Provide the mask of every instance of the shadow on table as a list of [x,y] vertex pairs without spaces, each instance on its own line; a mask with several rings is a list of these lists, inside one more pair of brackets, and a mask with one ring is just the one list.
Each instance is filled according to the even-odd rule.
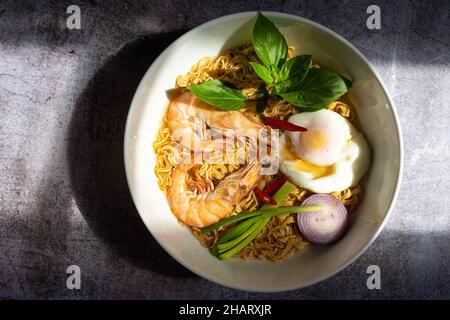
[[152,35],[140,38],[128,44],[112,57],[98,70],[76,102],[76,108],[72,120],[69,133],[68,154],[72,187],[76,197],[77,204],[89,225],[112,249],[132,263],[161,273],[183,277],[189,277],[193,275],[174,260],[161,248],[145,227],[135,208],[127,186],[123,158],[123,139],[127,113],[134,93],[145,72],[160,52],[179,36],[182,32]]

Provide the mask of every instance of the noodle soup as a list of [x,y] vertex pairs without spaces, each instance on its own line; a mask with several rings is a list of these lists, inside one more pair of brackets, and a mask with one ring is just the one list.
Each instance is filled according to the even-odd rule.
[[[231,157],[220,163],[201,162],[186,167],[182,159],[190,151],[179,152],[180,137],[174,137],[173,127],[181,126],[186,136],[197,134],[197,127],[203,126],[208,129],[217,127],[223,129],[225,119],[233,112],[239,113],[238,120],[234,119],[238,115],[233,113],[231,117],[239,124],[246,126],[264,127],[264,119],[271,118],[286,122],[294,115],[302,113],[315,113],[295,105],[287,100],[269,95],[264,102],[264,109],[258,111],[258,101],[264,81],[255,71],[251,63],[262,64],[262,60],[255,51],[253,42],[242,46],[225,51],[217,57],[201,57],[187,74],[179,75],[174,81],[179,95],[184,96],[182,103],[176,100],[171,102],[172,109],[177,102],[176,111],[168,110],[153,145],[156,158],[155,172],[159,187],[167,196],[173,210],[181,213],[175,213],[181,225],[188,227],[203,246],[213,251],[222,238],[226,236],[237,224],[233,223],[219,227],[207,233],[202,232],[202,228],[213,224],[214,218],[208,218],[206,223],[198,222],[198,217],[189,220],[185,217],[190,214],[201,215],[209,205],[211,210],[203,215],[213,215],[217,212],[228,211],[217,221],[261,209],[266,203],[258,192],[283,179],[290,180],[294,179],[286,172],[279,172],[269,175],[261,175],[254,181],[246,176],[241,180],[250,180],[248,190],[226,202],[221,198],[219,203],[213,203],[214,193],[228,182],[226,178],[247,171],[249,164],[235,161],[238,153],[246,152],[241,148],[235,147]],[[244,247],[233,256],[244,259],[265,259],[275,261],[280,261],[300,250],[307,248],[311,243],[300,230],[296,216],[292,214],[282,214],[271,217],[258,234]],[[219,111],[225,115],[216,117],[216,112],[202,106],[200,111],[187,111],[197,100],[188,92],[187,88],[204,84],[213,80],[219,80],[234,90],[239,90],[248,102],[238,111]],[[351,215],[358,204],[361,190],[360,182],[356,181],[344,189],[327,192],[342,203]],[[352,125],[357,126],[356,113],[351,105],[345,102],[345,94],[322,107],[338,115]],[[305,199],[316,193],[303,185],[298,184],[277,204],[281,207],[290,207],[301,206]],[[178,200],[179,194],[172,191],[174,184],[181,188],[190,200]],[[202,124],[192,124],[191,131],[186,131],[188,115]],[[287,54],[287,61],[295,57],[296,48],[288,45]],[[320,64],[315,61],[310,67],[320,71]],[[183,174],[176,169],[181,165],[188,171]],[[313,148],[317,149],[318,142],[313,141]],[[196,206],[187,212],[186,206]]]
[[[296,113],[283,119],[276,117],[262,117],[257,111],[258,119],[254,122],[263,124],[265,128],[278,125],[277,120],[286,120],[289,124],[280,130],[280,171],[272,182],[258,188],[260,181],[246,180],[253,189],[244,188],[237,205],[252,193],[260,205],[253,211],[244,210],[231,216],[236,205],[229,208],[231,213],[206,226],[195,227],[183,222],[181,212],[172,210],[168,195],[170,187],[161,192],[155,170],[158,155],[151,148],[152,142],[159,139],[158,132],[170,106],[176,98],[168,95],[176,86],[177,77],[186,75],[201,57],[217,58],[230,50],[239,49],[251,40],[257,12],[246,12],[219,18],[197,27],[171,44],[154,62],[143,78],[134,96],[128,116],[124,142],[125,167],[129,188],[137,210],[144,223],[157,242],[178,262],[199,276],[219,284],[244,290],[263,292],[278,292],[306,287],[332,276],[350,264],[368,248],[384,227],[397,197],[401,177],[402,157],[401,134],[394,105],[384,84],[368,60],[346,40],[327,28],[309,20],[288,14],[271,12],[264,13],[280,30],[293,50],[291,56],[312,54],[314,62],[309,66],[333,71],[352,81],[351,89],[321,109],[313,112],[293,103],[301,96],[281,98],[268,87],[271,98],[265,101],[264,112],[268,113],[272,104],[293,108]],[[294,228],[309,245],[276,264],[267,259],[254,258],[249,261],[238,257],[252,245],[265,228],[283,215],[295,220]],[[361,180],[344,174],[350,160],[356,157],[354,144],[344,147],[347,155],[332,165],[327,154],[314,159],[311,147],[326,142],[318,129],[320,123],[330,123],[337,120],[334,138],[343,137],[346,145],[349,132],[358,142],[362,142],[358,132],[367,139],[371,146],[370,168]],[[212,186],[208,183],[190,183],[193,167],[186,179],[187,195],[195,200],[207,199],[212,194],[224,193],[224,182],[233,187],[225,175]],[[193,228],[201,235],[213,238],[215,232],[224,232],[211,250],[206,249],[193,234]],[[302,188],[307,193],[299,206],[286,206],[282,203],[288,200],[294,190]],[[224,83],[224,87],[231,89],[236,112],[243,113],[248,109],[240,107],[242,90]],[[322,219],[333,224],[311,224],[317,217],[311,209],[317,209],[317,205],[336,208],[328,212],[319,212]],[[354,116],[328,110],[327,106],[342,101]],[[362,191],[354,197],[355,204],[347,203],[350,194],[342,191],[348,188],[356,193],[358,184]],[[300,155],[306,159],[321,161],[325,167],[299,161],[295,158]],[[179,166],[179,154],[175,154],[170,180]],[[191,92],[192,87],[177,88],[180,94]],[[238,163],[240,167],[231,173],[245,174],[240,168],[249,163]],[[263,191],[276,201],[277,205],[267,204],[273,202],[258,191]],[[325,175],[331,172],[340,177],[333,181]],[[356,184],[339,191],[343,182]],[[212,79],[198,85],[203,86],[219,81]],[[310,129],[305,132],[296,132],[298,126]],[[309,139],[315,135],[318,143],[308,143]],[[326,238],[320,225],[328,226]],[[350,215],[346,220],[341,203]],[[343,195],[341,201],[334,197],[338,193]],[[244,107],[253,102],[244,99]],[[312,170],[305,176],[301,170]],[[167,134],[172,138],[168,123]],[[222,111],[213,102],[212,107]],[[338,121],[331,113],[343,119]],[[317,71],[310,74],[320,75]],[[269,179],[264,175],[261,180]]]

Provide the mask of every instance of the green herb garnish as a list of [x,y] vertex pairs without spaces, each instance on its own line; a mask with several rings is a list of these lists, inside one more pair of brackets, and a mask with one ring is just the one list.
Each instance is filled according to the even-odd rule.
[[[286,89],[295,87],[301,83],[306,76],[311,66],[312,60],[312,55],[300,55],[287,60],[283,66],[281,70],[281,78],[283,79],[282,83],[286,84]],[[283,90],[278,92],[284,92]]]
[[231,88],[225,85],[222,81],[218,80],[210,80],[198,85],[191,85],[186,88],[199,98],[209,104],[213,105],[218,108],[225,110],[238,110],[245,107],[246,98],[241,91]]
[[[202,233],[207,233],[235,222],[242,221],[231,229],[223,236],[219,239],[215,245],[211,250],[212,254],[223,260],[231,257],[247,246],[250,242],[254,240],[270,220],[274,216],[284,214],[301,213],[320,210],[321,206],[307,206],[285,207],[278,208],[278,205],[264,205],[261,209],[228,218],[201,230]],[[280,204],[297,186],[287,181],[283,185],[272,197]]]
[[[263,112],[268,96],[283,99],[305,111],[317,110],[325,107],[346,93],[351,86],[351,81],[330,70],[311,68],[312,55],[301,55],[287,59],[288,49],[287,42],[281,33],[271,21],[258,12],[253,31],[252,43],[255,51],[262,64],[255,62],[249,62],[252,68],[258,77],[264,81],[264,90],[259,87],[259,94],[256,101],[259,115]],[[204,101],[221,109],[228,110],[237,110],[245,107],[248,99],[241,91],[231,88],[219,80],[209,80],[202,84],[196,85],[190,85],[187,89]]]
[[293,207],[270,208],[262,208],[257,210],[233,216],[216,223],[207,227],[201,229],[202,234],[208,233],[221,227],[243,220],[256,216],[261,217],[272,217],[277,215],[297,213],[307,212],[319,210],[322,207],[318,206],[291,206]]
[[311,68],[305,77],[301,82],[284,93],[279,93],[283,98],[290,103],[304,107],[321,109],[341,96],[347,91],[347,86],[343,79],[335,73],[330,71],[316,68]]
[[265,66],[272,71],[278,71],[281,66],[287,58],[288,48],[285,38],[271,21],[263,16],[260,12],[258,12],[256,21],[253,30],[253,35],[252,42],[256,53]]
[[256,74],[265,82],[269,84],[275,83],[274,82],[275,80],[272,75],[273,74],[269,69],[262,65],[255,62],[249,62]]

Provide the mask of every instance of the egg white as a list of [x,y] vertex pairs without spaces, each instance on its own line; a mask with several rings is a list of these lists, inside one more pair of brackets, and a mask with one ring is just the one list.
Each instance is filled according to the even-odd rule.
[[[326,109],[322,109],[314,112],[303,112],[291,116],[288,121],[297,125],[308,128],[308,132],[304,133],[287,131],[286,133],[293,143],[293,147],[302,159],[318,166],[326,166],[334,164],[339,158],[341,152],[346,143],[351,137],[350,128],[345,118],[333,111]],[[323,141],[317,141],[318,139]]]
[[[283,152],[280,153],[280,170],[296,184],[315,193],[328,193],[341,191],[356,185],[368,169],[370,162],[370,149],[362,133],[358,132],[348,120],[344,119],[350,131],[350,138],[343,147],[336,161],[329,170],[331,172],[325,176],[315,177],[313,173],[306,170],[299,170],[297,164],[297,159],[287,159],[283,158]],[[280,150],[286,147],[287,139],[289,139],[286,134],[282,134],[280,138]],[[298,160],[303,160],[298,154]]]

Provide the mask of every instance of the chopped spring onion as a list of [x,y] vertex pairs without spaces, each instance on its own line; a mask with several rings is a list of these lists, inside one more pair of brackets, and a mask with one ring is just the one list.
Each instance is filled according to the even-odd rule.
[[255,219],[258,219],[255,223],[251,228],[251,233],[240,242],[233,247],[228,250],[229,251],[222,251],[221,253],[219,248],[220,255],[218,257],[219,259],[224,260],[229,258],[236,254],[245,248],[252,241],[253,241],[264,228],[267,223],[269,222],[270,218],[264,218],[261,220],[258,218]]
[[241,214],[230,217],[207,227],[201,229],[202,234],[208,233],[219,228],[241,220],[247,219],[253,217],[269,218],[274,216],[286,214],[298,213],[318,211],[321,210],[322,207],[318,205],[310,206],[300,205],[302,206],[283,207],[273,208],[269,208],[265,209],[264,206],[260,209],[246,213]]
[[256,238],[273,216],[284,214],[317,211],[321,209],[321,206],[306,206],[286,207],[278,208],[278,204],[282,202],[297,186],[287,181],[283,185],[274,195],[273,197],[277,204],[275,205],[264,205],[261,209],[228,218],[208,227],[202,229],[202,233],[207,233],[229,224],[239,221],[245,220],[234,227],[218,240],[214,247],[211,249],[211,253],[222,260],[227,259],[238,253]]

